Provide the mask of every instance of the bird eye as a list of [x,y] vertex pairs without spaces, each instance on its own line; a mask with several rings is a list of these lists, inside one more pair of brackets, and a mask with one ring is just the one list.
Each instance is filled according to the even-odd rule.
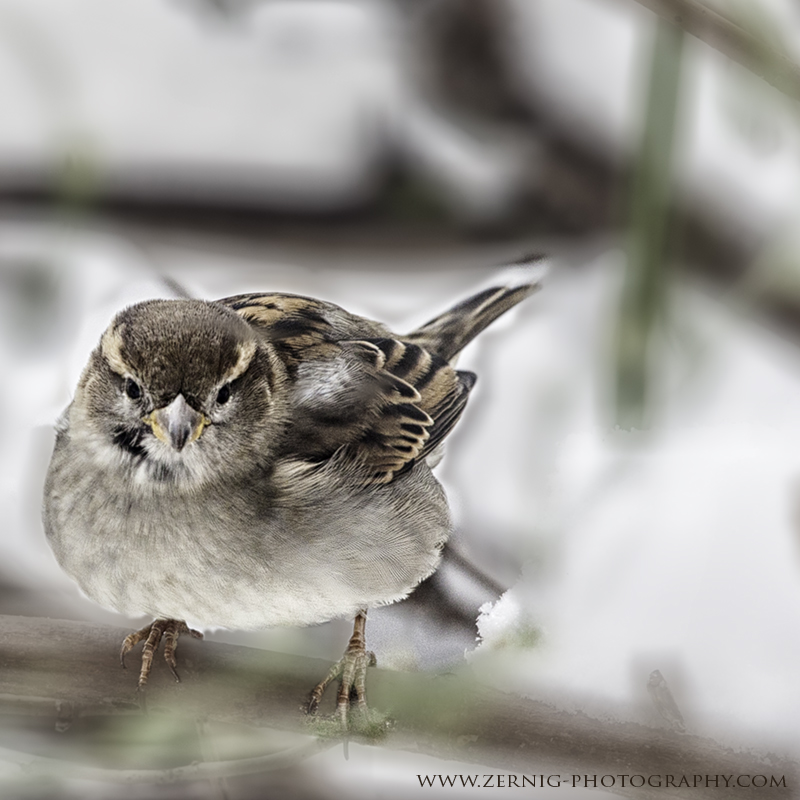
[[217,404],[222,405],[226,404],[229,400],[231,396],[231,391],[230,384],[225,384],[218,392],[216,400]]
[[125,393],[131,400],[136,400],[142,397],[142,390],[138,383],[136,383],[132,378],[127,378],[125,382],[124,389]]

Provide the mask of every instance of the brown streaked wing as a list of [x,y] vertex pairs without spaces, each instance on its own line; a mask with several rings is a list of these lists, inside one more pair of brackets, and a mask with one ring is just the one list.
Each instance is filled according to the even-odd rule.
[[369,341],[348,341],[314,346],[303,353],[308,356],[297,367],[292,388],[292,409],[291,434],[288,439],[290,454],[321,462],[346,446],[346,455],[360,465],[365,482],[385,481],[420,455],[435,421],[419,407],[421,396],[413,386],[385,369],[385,357],[379,347]]
[[[426,456],[446,437],[462,413],[475,378],[471,373],[457,372],[442,358],[416,343],[393,338],[383,325],[355,316],[336,305],[297,295],[275,293],[238,295],[220,300],[265,334],[288,366],[299,395],[311,394],[311,401],[295,406],[293,446],[301,458],[326,459],[335,452],[360,464],[365,484],[386,483],[411,468],[417,460]],[[341,392],[321,392],[317,398],[313,391],[340,363],[348,368],[335,372]]]
[[420,393],[419,408],[428,414],[433,421],[425,444],[418,457],[425,457],[448,435],[464,410],[470,392],[476,380],[474,373],[456,371],[442,358],[413,343],[391,339],[373,340],[386,356],[385,369],[395,376],[406,381]]
[[334,304],[299,295],[280,293],[254,293],[228,297],[218,301],[235,311],[257,329],[273,343],[279,355],[292,371],[300,362],[316,356],[312,349],[324,343],[370,338],[387,334],[387,329],[380,324],[353,314]]

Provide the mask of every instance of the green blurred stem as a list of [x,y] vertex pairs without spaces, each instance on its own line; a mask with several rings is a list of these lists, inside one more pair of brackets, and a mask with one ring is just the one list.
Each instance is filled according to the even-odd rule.
[[622,293],[616,352],[617,423],[624,428],[643,428],[648,422],[648,404],[651,399],[651,368],[654,357],[653,334],[659,320],[666,292],[667,246],[671,185],[672,152],[678,106],[684,32],[671,24],[660,20],[657,25],[653,48],[642,141],[634,173],[631,194],[630,228],[627,266]]

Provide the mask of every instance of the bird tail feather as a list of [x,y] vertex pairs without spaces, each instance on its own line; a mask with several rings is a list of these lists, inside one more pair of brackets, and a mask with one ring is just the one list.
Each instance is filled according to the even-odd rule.
[[[541,285],[541,279],[532,276],[528,270],[523,282],[512,285],[495,286],[484,290],[466,299],[434,318],[411,333],[402,337],[404,341],[416,344],[448,361],[452,361],[463,348],[495,320],[539,289]],[[526,259],[525,266],[541,262],[542,256]]]

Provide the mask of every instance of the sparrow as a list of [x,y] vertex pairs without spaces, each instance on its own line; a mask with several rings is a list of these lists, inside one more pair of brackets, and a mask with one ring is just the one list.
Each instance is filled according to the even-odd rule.
[[313,690],[306,710],[315,712],[328,684],[340,678],[336,714],[346,728],[351,698],[366,711],[365,672],[376,661],[364,643],[367,609],[401,600],[435,570],[452,526],[444,491],[432,473],[444,441],[463,412],[477,376],[451,365],[461,350],[492,321],[537,290],[538,282],[496,287],[475,294],[408,335],[395,335],[383,324],[355,315],[332,303],[293,294],[244,294],[217,300],[148,300],[120,311],[103,334],[80,378],[73,400],[56,425],[56,441],[44,488],[43,518],[46,537],[61,567],[93,601],[124,614],[150,616],[154,622],[124,639],[119,659],[144,641],[138,687],[143,693],[162,639],[165,659],[177,681],[176,647],[180,635],[203,636],[186,624],[234,629],[313,625],[338,617],[354,617],[354,631],[343,657]]

